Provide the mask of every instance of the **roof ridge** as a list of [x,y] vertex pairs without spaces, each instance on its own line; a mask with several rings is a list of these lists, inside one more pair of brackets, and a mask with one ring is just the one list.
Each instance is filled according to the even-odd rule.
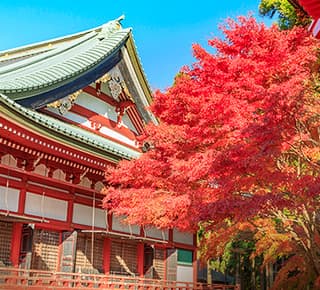
[[[106,30],[98,32],[92,32],[84,36],[65,45],[56,47],[53,51],[46,52],[41,56],[36,55],[19,61],[0,68],[0,92],[12,97],[17,100],[23,99],[28,93],[29,97],[43,93],[48,91],[50,86],[53,90],[58,83],[65,84],[66,81],[89,72],[94,67],[107,58],[116,55],[116,51],[130,36],[131,28],[120,29],[116,22],[108,24]],[[47,78],[42,78],[42,72],[47,74]],[[51,74],[52,68],[55,68],[55,72]]]
[[[53,44],[68,40],[72,40],[72,38],[77,38],[94,31],[97,32],[101,32],[102,28],[109,24],[109,25],[114,24],[120,25],[119,29],[120,28],[122,28],[120,22],[124,19],[124,15],[122,15],[115,20],[111,20],[99,26],[79,32],[62,36],[33,43],[12,48],[6,50],[0,51],[0,62],[3,61],[7,60],[10,55],[10,54],[14,53],[15,54],[21,52],[25,50],[30,50],[45,47],[50,44],[53,45]],[[2,57],[6,57],[6,58],[2,60],[1,58],[4,58]]]
[[30,60],[28,58],[20,61],[21,62],[16,62],[9,64],[10,65],[0,67],[0,75],[6,73],[10,72],[17,69],[22,68],[25,64],[26,63],[29,65],[36,63],[45,59],[49,57],[51,57],[58,54],[62,52],[70,49],[82,43],[95,36],[97,34],[94,34],[92,30],[91,32],[86,35],[80,37],[72,42],[72,45],[66,45],[66,44],[61,47],[54,48],[48,49],[50,51],[45,51],[37,56],[33,57],[33,61],[30,64]]

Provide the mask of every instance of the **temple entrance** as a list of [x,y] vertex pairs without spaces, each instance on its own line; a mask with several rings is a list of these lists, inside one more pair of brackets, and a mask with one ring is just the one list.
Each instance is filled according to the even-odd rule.
[[153,268],[154,252],[154,248],[151,246],[147,244],[144,244],[144,272],[144,277],[148,278],[152,278],[154,277],[153,272]]
[[25,269],[30,269],[31,266],[32,252],[33,237],[34,225],[32,224],[23,224],[22,229],[21,242],[20,251],[19,262],[20,268]]

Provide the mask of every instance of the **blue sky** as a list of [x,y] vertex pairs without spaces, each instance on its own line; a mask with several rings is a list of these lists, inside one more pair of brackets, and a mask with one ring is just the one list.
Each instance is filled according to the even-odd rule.
[[191,48],[193,43],[198,43],[206,47],[208,39],[220,34],[218,27],[227,17],[234,17],[251,13],[259,20],[270,23],[267,19],[259,17],[258,10],[259,0],[247,0],[243,1],[231,0],[220,1],[216,0],[189,1],[165,0],[160,1],[128,0],[119,1],[99,0],[79,1],[60,0],[42,1],[38,0],[20,1],[0,0],[0,25],[1,29],[0,46],[0,51],[78,32],[98,26],[123,14],[125,18],[122,22],[123,27],[132,27],[135,41],[142,64],[148,80],[152,89],[159,89],[163,90],[171,85],[175,76],[183,65],[191,65],[194,61]]

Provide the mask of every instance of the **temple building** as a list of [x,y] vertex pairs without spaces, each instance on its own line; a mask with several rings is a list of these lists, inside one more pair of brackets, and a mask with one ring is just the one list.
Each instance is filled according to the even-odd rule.
[[145,123],[158,122],[146,108],[151,103],[151,93],[134,42],[131,29],[121,27],[122,16],[99,27],[75,34],[0,52],[0,289],[13,289],[7,285],[40,285],[38,289],[49,289],[54,284],[57,290],[60,282],[71,287],[77,284],[71,279],[77,279],[82,286],[83,276],[87,282],[94,276],[95,283],[101,283],[100,277],[110,275],[131,278],[135,277],[185,283],[196,282],[196,240],[194,233],[184,233],[174,229],[162,230],[155,228],[145,228],[138,225],[130,226],[122,222],[123,216],[113,216],[103,208],[101,190],[104,186],[106,166],[117,164],[119,160],[136,158],[142,154],[143,145],[139,141],[139,136],[143,134]]
[[288,0],[295,8],[304,14],[309,16],[310,18],[311,16],[312,21],[309,27],[309,31],[311,32],[313,36],[319,39],[320,37],[320,1],[316,0]]
[[312,22],[309,28],[309,29],[313,35],[314,36],[317,38],[320,38],[320,3],[319,1],[311,0],[299,0],[298,3],[302,6],[304,11],[312,18]]

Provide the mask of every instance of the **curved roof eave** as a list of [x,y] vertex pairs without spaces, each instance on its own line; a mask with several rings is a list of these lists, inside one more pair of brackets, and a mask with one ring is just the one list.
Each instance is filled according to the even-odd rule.
[[116,162],[122,159],[126,159],[128,160],[139,157],[141,153],[137,149],[137,151],[80,128],[63,122],[33,110],[24,107],[8,97],[0,93],[0,102],[1,112],[21,123],[21,118],[25,118],[23,124],[38,133],[54,139],[62,143],[79,149],[88,153],[113,162]]
[[[66,42],[58,45],[52,49],[15,62],[2,63],[0,67],[0,92],[28,107],[37,108],[47,103],[52,102],[88,85],[103,75],[114,65],[120,60],[120,49],[126,42],[130,36],[131,28],[122,29],[118,21],[120,20],[115,20],[103,25],[100,30],[93,30],[70,41],[70,37],[66,37]],[[37,99],[37,101],[24,101],[27,99]],[[51,99],[46,103],[45,98]]]

